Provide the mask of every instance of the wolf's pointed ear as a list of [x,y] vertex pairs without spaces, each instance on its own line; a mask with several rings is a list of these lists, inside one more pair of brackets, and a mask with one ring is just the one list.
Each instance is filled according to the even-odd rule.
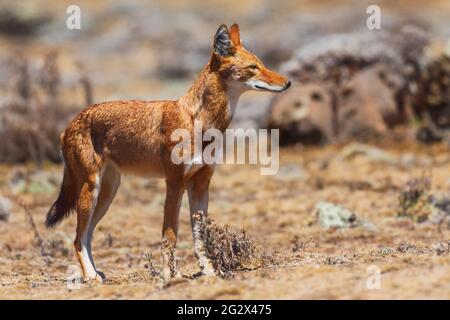
[[230,28],[229,30],[230,38],[233,43],[234,46],[237,47],[241,46],[240,33],[239,27],[235,22]]
[[221,25],[217,31],[214,37],[214,45],[213,43],[214,52],[218,55],[222,57],[233,55],[235,52],[235,48],[231,40],[230,34],[226,26],[225,25]]

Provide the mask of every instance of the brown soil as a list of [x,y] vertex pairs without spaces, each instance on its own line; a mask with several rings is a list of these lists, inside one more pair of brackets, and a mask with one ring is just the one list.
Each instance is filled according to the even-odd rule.
[[[344,299],[450,298],[450,255],[448,251],[450,231],[445,228],[440,233],[436,224],[429,222],[417,223],[407,218],[398,218],[398,195],[408,180],[425,172],[432,176],[432,192],[445,192],[449,187],[450,156],[445,145],[425,149],[411,146],[407,148],[397,147],[388,151],[409,160],[399,163],[381,162],[363,155],[342,160],[340,147],[308,149],[294,148],[282,150],[279,176],[261,176],[257,166],[224,165],[219,167],[213,179],[210,194],[210,214],[220,226],[226,224],[235,229],[245,228],[252,239],[274,257],[272,262],[253,271],[238,271],[233,278],[202,277],[172,281],[165,286],[144,267],[149,262],[143,255],[152,253],[155,268],[160,267],[160,237],[164,196],[164,181],[150,181],[125,176],[117,197],[107,215],[97,230],[93,246],[97,267],[106,274],[108,280],[102,285],[82,284],[80,289],[69,290],[66,283],[68,266],[78,266],[72,245],[76,216],[72,216],[54,231],[44,230],[44,215],[58,192],[13,194],[8,181],[17,170],[28,171],[28,167],[0,167],[0,193],[14,200],[13,214],[8,222],[0,222],[0,298],[63,299],[87,298],[206,299],[232,298],[245,299],[294,299],[317,298]],[[319,226],[313,214],[314,205],[321,200],[340,204],[355,212],[358,218],[369,220],[376,228],[355,227],[347,229],[329,230]],[[188,276],[198,272],[193,250],[187,203],[185,200],[180,215],[180,235],[176,254],[181,271]],[[23,208],[17,204],[18,199],[27,204],[46,247],[44,251],[40,250]],[[374,265],[381,270],[381,289],[367,289],[369,270]],[[59,177],[61,167],[44,167],[45,172]],[[439,242],[444,250],[435,250]]]

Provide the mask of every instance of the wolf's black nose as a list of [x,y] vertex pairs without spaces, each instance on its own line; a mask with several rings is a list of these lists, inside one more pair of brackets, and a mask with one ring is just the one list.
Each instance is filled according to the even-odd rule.
[[285,89],[287,89],[291,86],[291,82],[289,79],[284,85]]

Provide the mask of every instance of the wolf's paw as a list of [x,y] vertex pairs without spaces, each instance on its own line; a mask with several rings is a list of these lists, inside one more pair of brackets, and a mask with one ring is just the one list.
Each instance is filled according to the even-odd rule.
[[92,274],[94,275],[89,275],[84,277],[84,282],[90,284],[102,284],[105,277],[103,273],[99,272],[101,273]]

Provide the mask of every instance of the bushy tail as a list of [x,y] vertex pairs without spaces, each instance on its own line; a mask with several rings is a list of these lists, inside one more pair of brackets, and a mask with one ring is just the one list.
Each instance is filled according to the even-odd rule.
[[64,218],[68,217],[75,207],[77,198],[76,197],[76,193],[70,171],[65,167],[64,170],[64,174],[60,192],[57,199],[53,204],[47,214],[46,219],[46,224],[47,228],[50,228],[61,222]]

